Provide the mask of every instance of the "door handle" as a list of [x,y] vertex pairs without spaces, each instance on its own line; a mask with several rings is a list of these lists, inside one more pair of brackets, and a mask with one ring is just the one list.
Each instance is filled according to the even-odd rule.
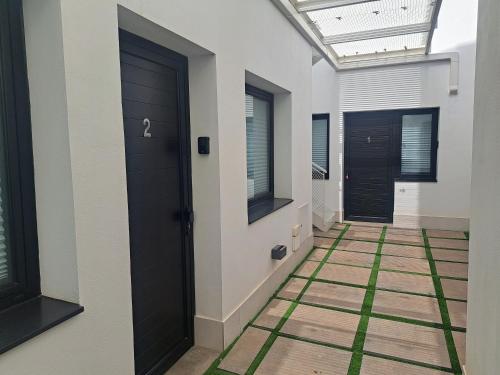
[[349,178],[349,173],[347,173],[345,177],[345,178],[348,182]]
[[186,209],[185,212],[186,234],[189,234],[191,231],[193,226],[194,220],[194,213],[192,210],[188,209]]

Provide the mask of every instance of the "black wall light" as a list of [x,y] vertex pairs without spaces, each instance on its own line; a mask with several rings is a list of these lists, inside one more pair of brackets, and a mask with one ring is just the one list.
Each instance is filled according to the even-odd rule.
[[198,140],[198,153],[202,155],[208,155],[210,152],[210,138],[208,137],[199,137]]

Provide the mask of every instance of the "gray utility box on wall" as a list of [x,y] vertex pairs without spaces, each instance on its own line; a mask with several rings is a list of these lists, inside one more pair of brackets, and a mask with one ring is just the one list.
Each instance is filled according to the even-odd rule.
[[283,245],[276,245],[272,250],[271,255],[273,260],[280,260],[284,258],[286,256],[287,252],[287,247]]

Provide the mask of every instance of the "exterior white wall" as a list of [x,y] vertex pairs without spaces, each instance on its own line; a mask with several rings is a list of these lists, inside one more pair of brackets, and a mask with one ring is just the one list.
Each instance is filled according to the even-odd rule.
[[499,321],[500,307],[500,194],[500,128],[499,124],[500,112],[500,22],[500,3],[496,0],[479,0],[478,38],[473,153],[471,233],[469,256],[469,276],[466,367],[468,375],[497,374],[500,368],[500,325]]
[[[466,4],[444,3],[433,45],[433,52],[444,52],[451,51],[460,53],[459,94],[449,95],[449,64],[441,62],[366,69],[336,73],[324,60],[313,66],[313,113],[331,113],[331,161],[330,180],[327,184],[327,203],[333,211],[343,211],[342,179],[343,149],[343,113],[350,111],[386,110],[404,108],[440,107],[439,137],[440,145],[438,152],[437,183],[395,183],[394,225],[408,227],[419,226],[467,230],[470,213],[470,182],[475,56],[475,31],[477,2],[473,1]],[[455,16],[468,16],[464,21],[467,25],[460,30],[461,22],[449,22]]]
[[[292,255],[282,262],[271,262],[270,249],[278,243],[292,248],[291,227],[302,223],[303,249],[309,247],[311,232],[310,130],[312,75],[310,46],[268,0],[163,1],[159,0],[24,0],[30,83],[32,94],[36,178],[39,221],[43,222],[50,207],[62,207],[61,213],[51,213],[50,221],[41,225],[42,288],[46,294],[79,302],[86,312],[0,356],[0,373],[21,375],[88,374],[133,374],[133,345],[127,200],[120,75],[118,28],[123,27],[188,56],[190,61],[190,87],[194,208],[195,212],[195,257],[197,340],[203,344],[221,348],[229,343],[272,292],[299,257]],[[277,144],[276,163],[289,171],[288,175],[278,174],[279,192],[295,202],[251,225],[247,221],[245,102],[244,91],[246,71],[281,89],[277,103],[279,132],[285,136]],[[212,155],[202,157],[195,152],[196,137],[206,135],[212,138]],[[69,230],[51,239],[52,231],[59,224]],[[53,157],[45,154],[53,146],[61,160],[56,163]],[[67,266],[72,272],[62,272],[59,268]],[[43,57],[44,49],[54,53]],[[58,261],[57,253],[66,256]],[[45,127],[50,135],[42,134]]]

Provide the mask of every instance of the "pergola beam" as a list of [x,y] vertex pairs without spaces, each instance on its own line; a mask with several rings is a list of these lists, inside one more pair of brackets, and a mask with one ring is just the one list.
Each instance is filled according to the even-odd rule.
[[340,7],[358,4],[377,1],[381,0],[306,0],[308,1],[303,1],[296,4],[296,9],[300,12],[306,12],[327,9]]
[[373,39],[391,37],[395,36],[429,32],[432,26],[431,23],[422,23],[418,24],[408,25],[380,29],[370,30],[359,32],[327,36],[323,38],[323,43],[327,45],[359,41]]
[[427,41],[426,46],[425,54],[429,54],[433,37],[435,28],[437,27],[438,18],[440,10],[442,4],[442,0],[435,0],[435,3],[433,13],[431,17],[431,29],[430,29]]

